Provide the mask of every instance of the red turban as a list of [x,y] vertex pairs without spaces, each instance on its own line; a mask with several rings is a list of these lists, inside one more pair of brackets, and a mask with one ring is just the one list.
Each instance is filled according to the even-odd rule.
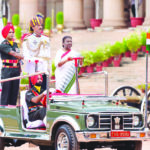
[[37,82],[38,78],[38,76],[42,77],[41,78],[43,82],[43,78],[42,75],[35,75],[36,76],[32,76],[31,78],[31,82],[34,86]]
[[12,29],[14,33],[14,28],[12,24],[7,24],[2,30],[2,34],[4,38],[6,38],[11,28]]

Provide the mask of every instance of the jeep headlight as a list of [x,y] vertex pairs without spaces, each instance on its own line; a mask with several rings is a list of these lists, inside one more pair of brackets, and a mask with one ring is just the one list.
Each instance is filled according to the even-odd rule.
[[95,121],[94,117],[90,116],[88,117],[87,118],[87,125],[88,127],[92,127],[95,123]]
[[138,126],[140,122],[140,120],[139,116],[134,116],[133,119],[133,124],[134,126]]

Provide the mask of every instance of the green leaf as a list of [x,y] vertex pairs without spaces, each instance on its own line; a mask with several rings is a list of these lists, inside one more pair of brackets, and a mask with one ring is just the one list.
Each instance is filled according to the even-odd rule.
[[15,30],[15,35],[16,39],[20,39],[22,35],[22,31],[21,33],[22,29],[19,27],[18,26]]
[[63,12],[57,12],[56,17],[56,23],[59,24],[64,24],[64,17]]
[[19,15],[18,14],[14,14],[12,17],[12,23],[14,26],[18,26],[19,24]]
[[7,18],[5,17],[2,18],[3,22],[3,25],[6,26],[7,24]]
[[50,30],[52,25],[52,22],[50,17],[46,17],[45,22],[45,23],[44,29],[46,29]]

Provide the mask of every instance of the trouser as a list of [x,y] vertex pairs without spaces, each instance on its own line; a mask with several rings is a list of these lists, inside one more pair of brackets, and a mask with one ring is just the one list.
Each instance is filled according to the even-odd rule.
[[135,11],[135,5],[132,5],[131,8],[133,16],[134,18],[136,16]]
[[2,83],[2,88],[1,101],[1,105],[16,105],[18,93],[19,91],[19,80],[12,80],[14,81],[10,81]]
[[46,108],[44,107],[42,108],[40,108],[34,112],[30,113],[29,114],[29,121],[42,120],[43,120],[46,115]]

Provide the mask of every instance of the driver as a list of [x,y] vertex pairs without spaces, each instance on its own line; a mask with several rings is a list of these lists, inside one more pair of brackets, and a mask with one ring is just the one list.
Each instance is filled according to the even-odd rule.
[[47,108],[43,106],[42,101],[46,95],[47,93],[46,89],[45,92],[41,87],[43,80],[43,79],[42,75],[35,75],[37,76],[33,76],[31,77],[31,81],[33,85],[33,86],[28,92],[27,90],[26,97],[26,101],[29,112],[29,120],[31,121],[40,120],[44,120],[44,124],[45,123],[46,109]]

